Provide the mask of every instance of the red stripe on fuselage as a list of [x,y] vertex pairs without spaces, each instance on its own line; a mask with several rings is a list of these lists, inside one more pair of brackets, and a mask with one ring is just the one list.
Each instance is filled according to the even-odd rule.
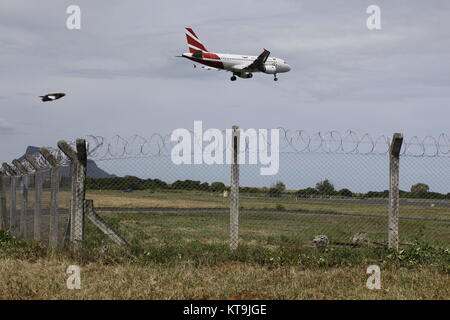
[[217,54],[208,52],[203,52],[203,57],[206,58],[211,59],[220,60],[220,58]]
[[[216,54],[207,53],[203,53],[204,58],[215,59],[217,60],[215,61],[211,61],[197,58],[189,57],[187,58],[198,63],[204,64],[204,65],[219,69],[224,69],[224,67],[223,63],[220,59]],[[212,57],[207,57],[206,54],[215,56],[214,58]]]

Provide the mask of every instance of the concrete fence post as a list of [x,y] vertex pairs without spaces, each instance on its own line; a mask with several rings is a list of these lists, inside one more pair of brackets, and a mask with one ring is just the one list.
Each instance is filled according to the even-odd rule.
[[72,190],[70,220],[70,241],[75,244],[75,247],[78,248],[82,246],[83,238],[85,211],[85,184],[86,178],[87,156],[87,152],[86,141],[83,139],[76,139],[76,152],[66,141],[59,141],[58,144],[59,149],[71,160]]
[[40,153],[49,164],[51,168],[50,175],[51,179],[50,210],[50,219],[49,246],[52,248],[56,248],[58,245],[58,232],[59,216],[58,211],[59,203],[58,199],[59,195],[60,173],[59,165],[57,159],[51,154],[49,150],[45,148],[41,148]]
[[390,180],[389,189],[388,232],[388,247],[398,249],[399,245],[399,183],[399,175],[400,153],[401,148],[403,141],[403,135],[400,133],[394,133],[391,143],[389,153],[389,182]]
[[4,170],[9,174],[10,178],[10,186],[9,213],[9,229],[13,235],[16,235],[16,210],[17,212],[16,203],[16,192],[17,178],[17,174],[13,168],[6,163],[2,164]]
[[6,207],[6,190],[4,182],[5,180],[5,174],[2,172],[0,172],[0,215],[2,222],[0,225],[0,229],[3,230],[7,230],[8,228],[7,214]]
[[25,166],[24,166],[16,159],[12,161],[12,163],[19,173],[21,178],[20,185],[20,193],[19,191],[21,207],[20,210],[20,214],[19,233],[21,237],[27,239],[28,233],[28,196],[29,180],[28,171]]
[[240,130],[238,126],[232,126],[232,151],[231,177],[230,200],[230,249],[235,251],[238,247],[239,239],[239,162],[240,140]]
[[78,162],[77,163],[75,172],[76,198],[76,202],[74,220],[74,241],[77,243],[82,244],[84,233],[85,204],[86,188],[85,190],[87,167],[87,147],[85,139],[76,139],[77,158]]
[[35,193],[34,202],[35,200],[34,206],[33,229],[33,238],[36,242],[41,240],[41,215],[43,188],[43,174],[42,170],[34,156],[27,154],[25,156],[26,161],[32,166],[35,171],[34,173]]
[[129,246],[127,242],[116,232],[110,227],[108,225],[101,217],[97,215],[94,209],[93,201],[91,200],[86,200],[85,205],[85,213],[88,219],[114,242],[118,245],[124,247],[125,247]]

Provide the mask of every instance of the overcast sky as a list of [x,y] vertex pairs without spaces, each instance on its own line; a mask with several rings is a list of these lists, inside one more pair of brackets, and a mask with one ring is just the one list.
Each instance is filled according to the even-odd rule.
[[[21,155],[28,145],[54,146],[59,139],[71,139],[91,134],[111,137],[116,134],[127,136],[139,134],[148,138],[153,132],[169,133],[176,128],[192,129],[194,120],[203,120],[205,128],[228,128],[235,124],[245,128],[275,128],[280,126],[294,130],[354,130],[375,135],[402,132],[407,136],[449,134],[450,108],[450,1],[363,1],[301,1],[229,0],[225,2],[205,1],[153,1],[86,0],[56,1],[0,0],[0,161],[9,161]],[[275,56],[286,60],[293,67],[290,73],[278,75],[280,79],[276,84],[271,75],[256,74],[254,78],[231,82],[229,73],[194,69],[191,62],[174,57],[188,51],[184,33],[184,26],[192,26],[209,51],[258,55],[265,47]],[[371,3],[381,6],[382,30],[370,32],[366,26],[366,9]],[[81,30],[67,30],[66,25],[66,8],[72,4],[80,5],[82,12]],[[67,92],[67,97],[52,103],[42,103],[37,96],[50,92]]]

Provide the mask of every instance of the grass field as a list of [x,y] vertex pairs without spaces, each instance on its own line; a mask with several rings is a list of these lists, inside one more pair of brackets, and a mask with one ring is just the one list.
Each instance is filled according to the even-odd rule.
[[[229,228],[229,199],[207,193],[201,194],[194,192],[159,192],[151,194],[143,191],[128,193],[117,191],[88,191],[87,198],[94,200],[95,207],[108,207],[123,208],[123,212],[101,211],[101,215],[118,229],[131,242],[143,245],[173,242],[200,241],[206,243],[227,243]],[[297,243],[307,244],[315,235],[326,234],[332,242],[348,242],[356,232],[367,232],[370,239],[376,242],[385,242],[387,238],[387,206],[380,204],[346,203],[268,199],[250,199],[244,198],[239,202],[242,209],[240,216],[240,234],[241,242],[254,245],[270,246]],[[403,243],[411,243],[417,240],[444,247],[450,245],[450,223],[431,221],[405,220],[400,220],[400,238]],[[450,220],[450,207],[412,206],[401,206],[401,218]],[[161,208],[161,212],[157,210],[136,212],[126,211],[130,208],[147,208],[145,207]],[[199,208],[199,210],[186,210],[191,208]]]
[[[0,299],[7,299],[450,299],[450,251],[418,244],[397,252],[380,247],[348,248],[331,247],[321,250],[296,246],[285,246],[276,249],[242,245],[237,251],[229,252],[226,245],[201,243],[196,241],[149,248],[145,251],[131,252],[111,246],[106,252],[100,252],[97,247],[87,247],[76,253],[71,250],[49,251],[41,245],[12,239],[7,235],[0,233]],[[369,290],[366,286],[367,277],[366,268],[373,264],[379,265],[382,271],[382,290]],[[67,290],[67,266],[75,264],[81,266],[81,290]]]
[[[93,191],[89,190],[86,197],[93,200],[96,207],[117,207],[130,208],[149,207],[212,208],[229,208],[229,199],[224,197],[219,194],[182,191],[158,192],[151,194],[146,191],[135,191],[131,193],[125,193],[121,191]],[[381,216],[387,216],[387,205],[375,204],[348,203],[295,200],[282,200],[266,198],[240,198],[240,206],[245,209],[275,209],[277,205],[281,205],[287,210],[314,211],[367,214]],[[450,220],[450,207],[435,207],[431,206],[401,206],[401,216],[412,218],[443,219]]]
[[[118,248],[87,220],[85,248],[78,253],[65,249],[50,251],[41,244],[17,240],[0,232],[0,299],[331,299],[450,299],[450,224],[441,222],[400,220],[400,240],[405,244],[399,252],[374,243],[361,247],[344,246],[356,232],[368,232],[370,240],[379,243],[387,241],[387,206],[378,204],[321,202],[272,199],[242,199],[240,203],[243,209],[240,218],[240,247],[234,253],[228,249],[229,217],[229,200],[218,195],[189,192],[149,192],[88,191],[86,198],[94,200],[95,207],[117,208],[97,212],[132,245],[129,251]],[[401,217],[450,220],[450,207],[401,206]],[[373,291],[366,288],[366,268],[373,263],[382,268],[382,289]],[[67,267],[74,264],[82,267],[82,290],[66,289]],[[328,248],[319,250],[312,247],[309,242],[316,234],[326,234],[332,243]],[[62,207],[69,203],[69,194],[61,191],[60,202]],[[129,208],[145,208],[140,211],[130,211]],[[109,247],[105,252],[100,250],[106,243]]]

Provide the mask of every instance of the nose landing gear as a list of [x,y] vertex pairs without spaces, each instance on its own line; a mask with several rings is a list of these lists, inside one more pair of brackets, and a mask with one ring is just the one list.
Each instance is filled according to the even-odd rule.
[[233,75],[230,79],[232,81],[236,81],[237,80],[236,76]]
[[274,81],[278,81],[278,79],[275,73],[274,75]]

